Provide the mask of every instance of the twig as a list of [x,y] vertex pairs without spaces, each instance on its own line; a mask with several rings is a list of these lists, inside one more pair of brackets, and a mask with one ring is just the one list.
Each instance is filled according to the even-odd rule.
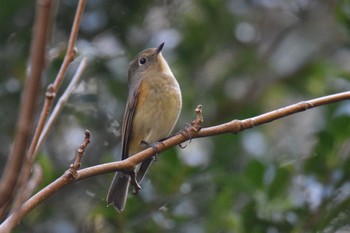
[[179,131],[178,133],[182,134],[189,139],[189,140],[188,144],[184,145],[183,146],[181,142],[179,145],[180,149],[184,149],[188,146],[187,145],[191,143],[192,139],[190,134],[188,133],[191,131],[197,132],[202,128],[203,124],[202,105],[198,105],[195,110],[196,114],[196,119],[191,122],[191,124],[186,124],[185,129]]
[[191,122],[191,129],[195,131],[195,132],[199,132],[201,129],[203,125],[203,120],[202,109],[202,105],[198,105],[195,110],[196,114],[196,119]]
[[31,178],[28,183],[27,186],[27,190],[26,188],[25,192],[27,196],[24,198],[27,200],[38,186],[42,181],[43,177],[43,171],[41,165],[37,163],[33,164],[33,169]]
[[2,218],[7,211],[9,204],[11,203],[16,186],[18,177],[20,175],[29,139],[33,129],[33,123],[35,110],[41,84],[41,75],[45,65],[45,57],[48,34],[50,31],[51,21],[50,19],[54,2],[50,0],[38,0],[36,6],[36,14],[33,38],[31,49],[30,68],[23,93],[16,130],[13,147],[9,155],[1,181],[0,186],[0,218]]
[[85,8],[86,0],[80,0],[78,4],[77,10],[75,16],[71,32],[68,44],[66,55],[63,62],[59,72],[57,76],[53,85],[54,85],[54,92],[56,93],[58,90],[62,82],[69,65],[73,60],[75,56],[75,52],[76,53],[74,48],[78,34],[81,17]]
[[17,210],[14,207],[18,207],[17,208],[23,203],[23,200],[27,200],[32,194],[39,184],[41,183],[43,175],[42,167],[38,164],[37,163],[33,165],[32,174],[29,181],[28,182],[25,186],[21,192],[19,192],[19,195],[21,195],[21,198],[17,198],[15,199],[13,204],[13,210]]
[[[154,153],[155,147],[158,153],[180,144],[192,138],[206,137],[211,136],[228,133],[237,133],[249,128],[264,124],[280,118],[319,106],[350,99],[350,91],[301,102],[287,107],[282,108],[251,118],[243,120],[235,120],[219,125],[202,129],[198,131],[193,130],[189,131],[189,136],[179,133],[168,139],[156,144],[154,148],[149,148],[130,157],[124,160],[102,164],[79,170],[74,174],[68,170],[59,178],[37,193],[24,203],[18,213],[10,215],[0,226],[0,233],[2,229],[13,229],[16,224],[29,212],[44,200],[63,187],[75,181],[84,179],[89,177],[116,171],[121,170],[128,170],[132,169],[138,164],[154,155]],[[197,119],[201,119],[201,110],[197,114]]]
[[40,148],[43,142],[46,138],[53,125],[57,119],[59,115],[63,109],[69,98],[72,92],[81,78],[83,73],[86,68],[87,64],[87,58],[83,57],[75,74],[67,88],[58,101],[47,122],[41,134],[35,149],[34,154],[36,154]]
[[81,165],[81,160],[87,146],[90,142],[90,138],[91,134],[87,129],[85,132],[85,134],[84,143],[81,145],[77,151],[77,153],[76,158],[74,163],[70,165],[70,169],[69,169],[71,173],[72,173],[74,177],[77,177],[77,172]]

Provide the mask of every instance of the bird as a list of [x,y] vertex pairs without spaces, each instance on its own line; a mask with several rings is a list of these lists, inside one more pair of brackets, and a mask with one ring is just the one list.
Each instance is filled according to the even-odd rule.
[[[164,46],[164,42],[156,48],[150,48],[142,51],[129,63],[128,78],[129,93],[123,118],[121,138],[121,159],[123,160],[151,146],[170,135],[173,130],[178,119],[182,108],[182,100],[181,89],[168,64],[161,53]],[[109,189],[106,200],[108,205],[112,204],[118,212],[122,212],[125,208],[130,182],[134,185],[135,190],[144,177],[154,158],[150,157],[137,166],[133,172],[117,171],[115,174]]]

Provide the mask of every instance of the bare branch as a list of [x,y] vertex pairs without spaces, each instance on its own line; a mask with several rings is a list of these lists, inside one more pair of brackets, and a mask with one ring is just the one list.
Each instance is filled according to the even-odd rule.
[[[155,145],[158,152],[161,152],[186,141],[190,139],[218,135],[228,133],[238,133],[246,129],[254,127],[303,111],[319,106],[341,101],[350,99],[350,91],[336,94],[305,101],[282,108],[258,116],[242,120],[234,120],[220,125],[204,128],[199,131],[191,130],[188,135],[180,133],[160,143]],[[141,162],[150,157],[154,154],[154,148],[149,148],[132,156],[127,159],[121,161],[108,163],[79,170],[77,180],[88,178],[88,177],[110,172],[120,170],[126,170],[131,169]]]
[[[72,173],[71,169],[68,170],[59,178],[40,191],[22,205],[18,212],[9,216],[0,226],[0,233],[2,229],[13,229],[16,224],[29,212],[44,200],[65,186],[75,181],[98,175],[121,170],[130,170],[146,159],[154,155],[154,150],[161,152],[193,138],[205,137],[228,133],[237,133],[250,128],[263,124],[303,111],[319,106],[341,101],[350,99],[350,91],[301,102],[254,117],[243,120],[235,120],[219,125],[198,130],[190,129],[187,135],[183,133],[179,133],[161,143],[155,144],[155,148],[149,148],[132,156],[125,160],[98,165],[76,171]],[[192,122],[202,121],[202,107],[196,107],[197,118]],[[83,147],[82,153],[86,147]],[[85,140],[87,140],[87,135]]]
[[15,210],[23,203],[23,201],[28,199],[41,182],[43,177],[43,174],[42,167],[38,164],[37,163],[33,165],[32,171],[32,175],[30,178],[30,179],[26,185],[25,183],[25,185],[19,194],[21,198],[16,198],[14,201],[12,209]]
[[28,183],[27,185],[27,189],[25,191],[26,195],[25,200],[27,200],[38,186],[42,181],[43,177],[43,170],[40,164],[36,163],[34,164],[33,165],[33,169],[31,178]]
[[201,129],[203,125],[203,120],[202,109],[202,105],[198,105],[195,110],[196,114],[196,119],[191,122],[191,126],[192,128],[195,132],[199,132]]
[[86,68],[87,64],[87,59],[85,56],[81,61],[79,66],[75,74],[67,88],[58,101],[47,122],[45,125],[44,129],[43,129],[35,149],[34,154],[36,154],[40,148],[43,142],[46,138],[49,132],[56,121],[59,115],[63,109],[69,98],[72,92],[81,78],[83,73]]
[[74,48],[78,34],[81,17],[85,8],[86,0],[80,0],[78,4],[77,10],[75,16],[71,32],[68,44],[67,52],[59,72],[57,76],[53,85],[54,85],[54,92],[56,93],[58,90],[62,82],[67,70],[69,65],[73,60],[75,56],[75,52],[76,53]]
[[70,171],[73,175],[74,173],[76,178],[76,176],[77,170],[80,168],[81,164],[81,160],[87,146],[90,142],[90,138],[91,134],[87,129],[85,132],[85,134],[84,143],[81,145],[77,151],[77,153],[76,158],[74,163],[70,165]]
[[30,70],[28,74],[22,98],[14,141],[13,146],[7,161],[0,185],[0,218],[4,216],[11,202],[16,186],[18,177],[21,171],[29,139],[33,129],[33,123],[35,110],[41,84],[41,77],[45,64],[45,59],[47,40],[49,32],[50,32],[52,7],[54,6],[54,1],[48,0],[38,0],[36,7],[36,14],[32,46],[31,44]]

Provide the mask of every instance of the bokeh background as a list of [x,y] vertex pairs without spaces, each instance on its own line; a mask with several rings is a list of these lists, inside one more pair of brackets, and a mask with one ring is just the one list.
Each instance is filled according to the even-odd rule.
[[[194,109],[199,104],[203,105],[205,126],[212,126],[235,119],[245,119],[300,101],[349,90],[350,52],[349,34],[350,16],[350,1],[322,0],[192,0],[132,1],[88,0],[83,18],[77,43],[78,57],[72,64],[59,93],[67,86],[82,56],[89,57],[89,65],[81,82],[75,90],[40,152],[37,161],[45,171],[41,188],[62,174],[73,160],[77,148],[83,140],[85,128],[92,132],[92,142],[85,153],[82,166],[86,167],[119,159],[121,121],[127,95],[127,71],[129,61],[141,50],[165,42],[163,53],[179,82],[183,93],[183,110],[175,130],[179,130],[195,118]],[[62,232],[66,233],[85,232],[176,232],[186,233],[217,232],[257,233],[302,232],[350,232],[350,103],[345,101],[304,112],[239,133],[192,140],[185,149],[174,148],[161,154],[142,184],[142,191],[136,196],[130,195],[125,212],[119,214],[111,207],[106,206],[105,197],[113,174],[100,175],[68,186],[41,204],[24,219],[14,232]],[[20,98],[25,78],[36,2],[27,0],[5,1],[0,1],[0,167],[2,172],[13,138]],[[71,0],[58,1],[50,53],[56,55],[44,75],[40,108],[47,85],[53,81],[62,61],[77,3]]]

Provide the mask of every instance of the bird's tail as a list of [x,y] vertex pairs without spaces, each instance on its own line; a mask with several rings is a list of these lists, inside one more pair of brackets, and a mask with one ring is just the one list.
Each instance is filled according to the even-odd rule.
[[112,202],[114,206],[117,210],[119,212],[123,211],[125,207],[128,191],[128,189],[130,181],[130,176],[122,172],[116,172],[114,176],[113,180],[110,186],[107,197],[107,202],[108,204],[112,204]]

